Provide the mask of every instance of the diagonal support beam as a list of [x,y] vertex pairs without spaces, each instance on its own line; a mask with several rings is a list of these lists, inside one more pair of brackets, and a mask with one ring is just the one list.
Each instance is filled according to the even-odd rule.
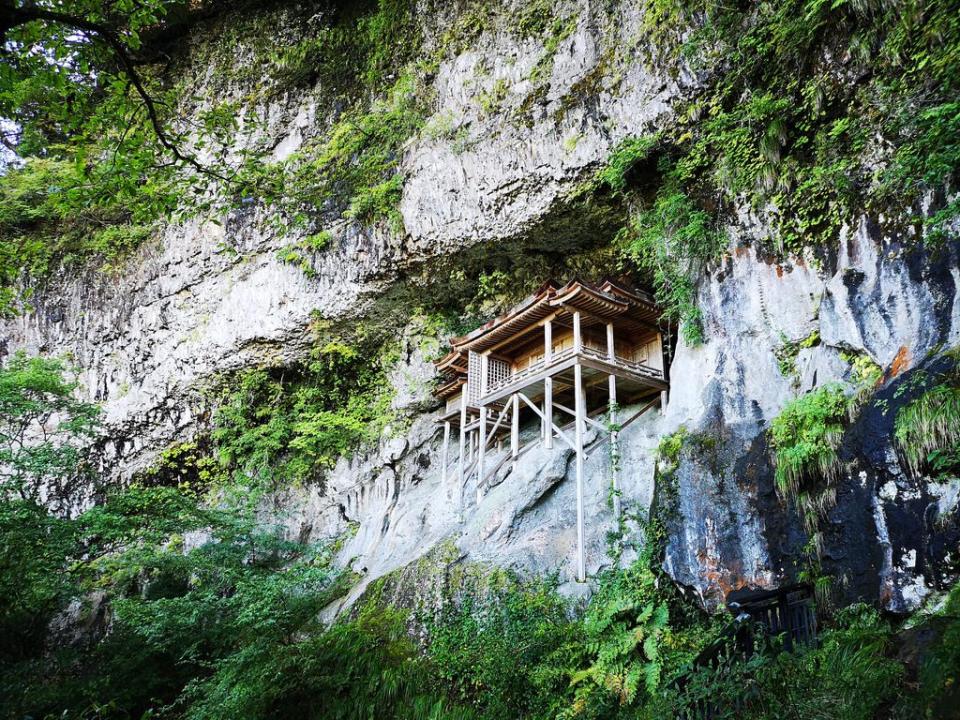
[[[601,423],[591,418],[585,414],[584,419],[586,423],[594,426],[599,430],[605,433],[609,432],[609,429]],[[563,411],[576,418],[576,412],[563,405],[554,402],[554,407]]]
[[493,439],[502,422],[505,418],[511,407],[510,402],[504,406],[490,432],[485,449],[489,446]]
[[[557,435],[559,437],[565,441],[571,449],[576,450],[576,444],[564,431],[555,424],[551,422],[550,425]],[[537,406],[523,393],[517,393],[518,397],[524,401],[529,406],[542,418],[544,418],[543,414]],[[583,459],[587,459],[586,454]]]

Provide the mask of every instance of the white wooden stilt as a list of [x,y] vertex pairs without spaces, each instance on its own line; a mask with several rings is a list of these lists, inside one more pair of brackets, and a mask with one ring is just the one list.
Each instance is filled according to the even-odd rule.
[[512,470],[516,470],[519,453],[519,420],[520,402],[518,394],[511,395],[512,410],[511,425],[511,444]]
[[448,475],[448,469],[449,447],[451,431],[451,423],[447,420],[444,424],[444,432],[441,456],[441,481],[442,485],[446,490]]
[[[585,399],[583,393],[582,368],[578,362],[574,367],[574,384],[576,417],[575,421],[576,483],[577,556],[577,580],[582,583],[586,580],[585,557],[584,495],[583,460],[583,444],[585,408]],[[579,315],[575,313],[575,333],[579,334]]]
[[[544,379],[544,405],[542,423],[543,440],[545,449],[553,449],[553,432],[552,428],[553,404],[553,381],[551,376]],[[552,339],[552,324],[549,320],[544,323],[544,359],[545,365],[549,365],[552,361],[553,340]]]
[[553,408],[553,380],[550,376],[544,379],[544,416],[543,420],[545,428],[545,434],[544,447],[547,449],[553,449],[553,432],[552,428]]
[[540,436],[541,444],[545,444],[547,434],[549,429],[544,412],[546,405],[545,401],[540,403],[540,417],[541,421],[540,432]]
[[[482,488],[485,472],[485,454],[487,442],[487,421],[488,411],[486,406],[480,406],[480,413],[477,452],[477,476],[476,491],[477,503],[479,504],[482,498]],[[489,371],[489,355],[485,353],[480,356],[480,398],[487,394]]]
[[621,500],[619,492],[619,433],[614,427],[617,422],[617,399],[616,376],[612,374],[608,376],[609,404],[609,416],[608,421],[611,427],[610,447],[611,451],[611,484],[614,515],[618,520],[621,515]]
[[485,406],[480,408],[480,417],[478,447],[477,466],[477,473],[476,496],[478,505],[482,499],[482,485],[484,480],[485,464],[486,431],[487,427],[487,409]]
[[457,503],[458,521],[463,522],[463,493],[464,483],[466,443],[467,439],[466,429],[467,421],[467,399],[465,393],[461,400],[460,423],[458,468],[457,497]]
[[573,335],[574,353],[579,354],[582,348],[581,317],[579,310],[573,313]]

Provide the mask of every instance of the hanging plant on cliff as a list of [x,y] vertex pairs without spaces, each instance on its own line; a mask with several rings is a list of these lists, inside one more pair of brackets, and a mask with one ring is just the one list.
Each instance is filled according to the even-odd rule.
[[759,217],[761,230],[740,235],[773,257],[801,256],[807,261],[835,248],[842,232],[865,215],[898,231],[901,238],[920,237],[934,250],[955,239],[960,204],[955,191],[960,172],[960,75],[956,71],[960,50],[960,6],[956,1],[878,2],[791,0],[775,3],[692,3],[685,0],[645,0],[643,17],[651,67],[699,77],[697,87],[674,105],[674,113],[655,135],[626,138],[611,151],[606,164],[583,189],[605,189],[628,199],[632,217],[620,235],[625,255],[650,279],[666,317],[680,322],[685,339],[694,344],[704,339],[696,285],[725,247],[720,230],[726,222],[744,226],[738,217],[749,211]]
[[[721,255],[726,243],[725,234],[716,228],[715,221],[686,194],[677,183],[670,181],[659,190],[649,207],[643,208],[632,217],[630,225],[622,231],[619,238],[628,257],[635,262],[641,272],[652,277],[655,296],[663,311],[662,318],[679,324],[684,339],[693,346],[704,342],[703,317],[697,299],[696,279]],[[674,172],[668,160],[662,159],[660,163],[662,175],[667,176]]]
[[831,578],[822,574],[820,559],[823,544],[820,521],[836,503],[835,479],[838,468],[837,453],[849,415],[853,408],[853,400],[846,395],[844,386],[834,382],[789,401],[772,423],[769,432],[775,470],[775,483],[779,495],[793,504],[798,509],[809,537],[805,552],[806,567],[801,573],[801,578],[814,583],[818,600],[823,606],[828,602]]
[[[899,410],[895,422],[895,438],[911,469],[916,473],[926,469],[938,475],[956,474],[960,468],[960,348],[955,348],[945,353],[945,360],[949,364],[947,369],[934,375],[924,392]],[[914,376],[923,379],[928,378],[925,372]],[[904,391],[909,388],[909,384],[901,385]]]
[[813,580],[819,577],[819,556],[822,542],[819,527],[820,521],[836,502],[835,478],[839,469],[839,459],[837,454],[846,424],[855,408],[855,400],[846,394],[846,388],[838,383],[831,383],[792,400],[786,404],[781,412],[772,422],[769,434],[775,469],[775,481],[779,495],[795,504],[811,537],[809,552]]
[[[679,324],[685,340],[694,346],[704,341],[701,311],[696,298],[696,279],[721,256],[727,241],[715,215],[708,212],[685,189],[690,179],[689,170],[673,161],[663,145],[663,136],[655,134],[641,137],[628,137],[613,150],[604,166],[576,192],[579,197],[602,190],[623,197],[630,205],[630,221],[617,235],[617,244],[621,252],[651,283],[664,320]],[[657,190],[650,196],[644,191],[655,186]]]

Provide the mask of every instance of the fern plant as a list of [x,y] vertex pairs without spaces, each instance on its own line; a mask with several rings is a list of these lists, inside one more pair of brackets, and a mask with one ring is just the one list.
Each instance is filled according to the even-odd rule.
[[583,620],[585,643],[591,660],[588,666],[572,675],[570,684],[574,689],[573,703],[564,717],[591,717],[603,708],[630,706],[639,698],[654,694],[660,685],[664,662],[662,647],[669,630],[670,614],[668,604],[659,596],[657,578],[651,567],[650,551],[644,551],[636,562],[626,571],[613,571],[602,578],[598,592]]

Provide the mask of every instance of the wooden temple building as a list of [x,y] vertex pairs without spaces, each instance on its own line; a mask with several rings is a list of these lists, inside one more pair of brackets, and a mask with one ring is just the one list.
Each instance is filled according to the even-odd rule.
[[[447,405],[439,420],[444,429],[441,463],[444,483],[451,477],[450,448],[452,429],[458,429],[459,447],[455,471],[460,504],[465,483],[475,477],[478,503],[489,481],[506,461],[516,463],[521,453],[519,430],[522,416],[540,418],[539,444],[548,449],[558,442],[565,443],[575,452],[578,544],[577,578],[585,580],[583,473],[584,437],[589,424],[616,441],[618,405],[646,403],[633,418],[666,398],[667,384],[659,310],[648,294],[611,281],[595,284],[574,280],[561,287],[548,283],[508,312],[468,334],[451,340],[451,351],[436,364],[442,378],[435,392]],[[619,499],[614,475],[614,511],[619,514]],[[607,413],[607,423],[598,422],[594,417]],[[564,424],[564,416],[572,416],[572,423]],[[502,450],[509,437],[509,450]]]

